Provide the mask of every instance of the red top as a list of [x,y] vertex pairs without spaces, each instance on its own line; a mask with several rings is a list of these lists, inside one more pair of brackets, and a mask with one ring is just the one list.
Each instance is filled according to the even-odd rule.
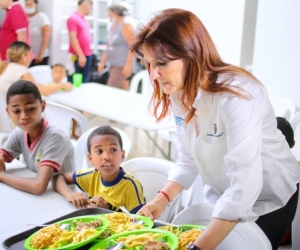
[[6,51],[8,47],[9,47],[11,43],[17,41],[17,31],[21,31],[26,29],[27,37],[27,43],[29,44],[28,28],[28,24],[29,24],[27,16],[20,4],[16,2],[14,2],[7,10],[7,12],[3,22],[2,25],[0,32],[0,40],[1,58],[2,60],[6,60]]

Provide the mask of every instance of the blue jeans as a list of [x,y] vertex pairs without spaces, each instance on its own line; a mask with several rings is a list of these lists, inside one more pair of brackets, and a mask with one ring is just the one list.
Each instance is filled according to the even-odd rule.
[[77,58],[75,62],[74,60],[75,73],[81,73],[83,76],[82,82],[85,83],[90,81],[92,69],[92,55],[88,56],[86,56],[86,65],[84,67],[80,67],[78,64],[78,60]]

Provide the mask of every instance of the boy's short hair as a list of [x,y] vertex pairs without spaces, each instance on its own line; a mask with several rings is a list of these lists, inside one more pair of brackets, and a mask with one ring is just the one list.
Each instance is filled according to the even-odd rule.
[[92,131],[88,138],[87,142],[87,146],[89,154],[90,154],[91,146],[91,142],[92,138],[98,135],[111,135],[117,137],[118,140],[122,151],[123,147],[123,144],[121,136],[118,131],[109,126],[105,125],[107,126],[103,126],[99,127]]
[[42,102],[42,97],[39,91],[39,90],[35,84],[29,81],[25,80],[18,80],[10,86],[7,92],[6,97],[6,102],[8,105],[10,98],[11,97],[16,95],[27,94],[31,94],[35,97],[34,98]]
[[292,128],[290,124],[285,118],[281,117],[276,117],[277,121],[277,127],[282,133],[285,137],[287,142],[288,142],[290,148],[292,148],[293,147],[295,143],[294,138],[294,133]]
[[78,6],[79,6],[83,3],[87,1],[89,1],[92,5],[93,3],[93,1],[91,0],[78,0]]

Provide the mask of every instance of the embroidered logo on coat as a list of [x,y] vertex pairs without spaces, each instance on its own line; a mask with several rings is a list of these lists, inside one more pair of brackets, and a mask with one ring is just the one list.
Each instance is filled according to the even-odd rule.
[[217,126],[218,125],[214,124],[214,134],[218,133],[217,132]]
[[35,162],[38,167],[39,167],[41,163],[42,155],[40,154],[38,154],[37,153]]
[[175,117],[175,122],[177,126],[182,127],[184,128],[185,126],[185,122],[183,118],[176,116]]

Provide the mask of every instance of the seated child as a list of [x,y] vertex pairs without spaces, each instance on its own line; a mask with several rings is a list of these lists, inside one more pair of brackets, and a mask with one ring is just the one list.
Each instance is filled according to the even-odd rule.
[[[71,171],[75,169],[74,150],[69,138],[65,135],[63,131],[58,128],[48,125],[48,122],[42,118],[42,114],[46,106],[36,85],[30,81],[20,80],[11,85],[8,90],[6,96],[7,112],[14,123],[17,127],[12,133],[4,144],[0,149],[0,181],[17,189],[37,195],[43,194],[46,190],[49,182],[55,173],[62,173]],[[15,176],[6,171],[5,163],[10,162],[22,154],[27,167],[38,174],[33,178],[27,178]]]
[[[124,159],[125,152],[122,148],[122,139],[119,133],[109,126],[103,126],[97,128],[89,135],[87,144],[88,150],[88,156],[89,162],[95,167],[55,176],[56,180],[54,186],[58,192],[62,194],[67,200],[71,202],[77,207],[82,208],[86,207],[90,202],[92,206],[96,206],[116,211],[119,211],[119,207],[123,205],[132,213],[136,213],[145,203],[145,199],[142,187],[138,180],[126,172],[119,166]],[[81,192],[75,192],[69,188],[67,184],[76,184],[80,189],[88,194],[88,198]]]
[[[287,142],[288,143],[290,148],[293,148],[294,144],[295,146],[294,134],[293,130],[290,124],[285,118],[281,117],[276,117],[277,121],[277,127],[282,133],[284,135]],[[281,245],[287,245],[291,244],[291,226],[290,228],[286,234],[285,235],[281,242]]]
[[67,81],[67,71],[63,64],[56,64],[52,66],[51,65],[52,70],[51,74],[52,78],[52,82],[53,82],[56,84],[62,84],[62,89],[69,91],[72,90],[72,84],[68,82]]

